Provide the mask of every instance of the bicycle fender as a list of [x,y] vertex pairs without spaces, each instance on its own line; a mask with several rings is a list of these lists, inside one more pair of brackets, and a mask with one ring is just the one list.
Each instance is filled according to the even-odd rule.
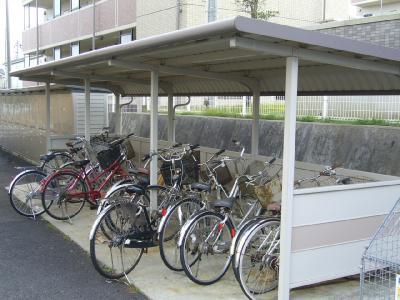
[[124,182],[122,182],[119,184],[117,183],[112,186],[107,192],[104,197],[106,199],[110,197],[112,193],[113,193],[118,190],[122,188],[125,188],[135,183],[131,182],[122,183]]
[[[182,227],[181,232],[177,245],[179,247],[182,245],[183,241],[183,237],[185,236],[186,232],[191,226],[194,221],[199,217],[204,214],[209,213],[209,210],[200,210],[192,215]],[[229,224],[232,226],[232,223],[230,219],[228,219]]]
[[27,170],[23,171],[16,175],[9,185],[8,188],[8,193],[10,196],[11,190],[11,188],[18,179],[24,175],[33,171],[38,172],[45,176],[47,176],[48,175],[44,172],[40,170],[32,168],[32,169]]
[[237,265],[239,258],[240,255],[236,255],[236,254],[240,254],[239,251],[252,233],[254,229],[255,229],[264,224],[273,221],[281,221],[277,218],[273,218],[275,217],[269,218],[268,217],[264,219],[257,221],[244,232],[239,239],[236,244],[236,246],[234,250],[234,262],[233,260],[234,266]]
[[111,204],[101,211],[101,212],[97,217],[92,226],[89,235],[89,240],[92,240],[94,236],[95,232],[95,229],[101,220],[102,218],[112,207]]
[[[173,206],[169,206],[165,215],[161,218],[157,231],[158,234],[160,234],[161,230],[163,227],[167,219],[171,213],[176,207],[180,205],[185,201],[191,198],[186,198],[179,201],[174,205]],[[201,203],[200,199],[199,201],[198,199],[199,203]]]

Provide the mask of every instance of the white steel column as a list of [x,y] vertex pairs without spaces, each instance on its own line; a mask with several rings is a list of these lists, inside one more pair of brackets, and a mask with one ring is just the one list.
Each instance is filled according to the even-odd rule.
[[[157,153],[158,147],[158,107],[159,75],[158,71],[151,71],[151,92],[150,115],[150,153],[152,154]],[[157,162],[157,155],[153,155],[151,159],[150,166],[150,185],[157,185],[157,173],[158,169]],[[157,209],[157,191],[151,189],[150,194],[150,210],[153,211]]]
[[90,138],[90,95],[90,81],[89,79],[85,79],[84,81],[85,89],[85,137],[89,142]]
[[47,147],[47,151],[50,150],[51,145],[50,141],[51,129],[51,107],[50,88],[50,83],[48,82],[46,82],[45,90],[46,100],[46,131]]
[[173,95],[172,93],[168,93],[168,141],[170,145],[171,145],[175,143],[175,115],[173,99]]
[[291,268],[290,264],[291,252],[292,226],[293,192],[293,188],[295,165],[295,145],[296,123],[296,107],[297,95],[298,73],[298,57],[288,57],[286,61],[286,76],[285,99],[285,112],[284,135],[283,160],[281,217],[280,252],[279,288],[278,297],[279,300],[287,300],[290,296],[290,278]]
[[259,113],[260,105],[260,89],[258,88],[253,90],[253,113],[252,126],[251,147],[251,153],[256,156],[259,152],[259,123],[260,111]]
[[115,94],[115,133],[119,135],[121,135],[122,130],[121,117],[120,97],[120,94]]

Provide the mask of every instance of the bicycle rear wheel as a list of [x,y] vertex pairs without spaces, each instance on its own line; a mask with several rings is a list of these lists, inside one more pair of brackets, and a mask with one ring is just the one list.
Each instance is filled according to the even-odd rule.
[[42,204],[47,214],[58,220],[67,220],[74,217],[81,211],[85,203],[88,199],[88,194],[86,184],[77,173],[66,170],[60,170],[49,177],[44,186],[42,193]]
[[164,216],[165,220],[162,220],[161,227],[159,231],[159,240],[160,254],[163,261],[168,268],[175,271],[182,271],[183,269],[179,257],[179,251],[178,242],[182,226],[183,226],[193,213],[199,210],[203,207],[203,203],[199,200],[195,198],[186,198],[173,206],[167,213],[168,214]]
[[140,213],[137,206],[127,203],[117,203],[106,208],[99,216],[96,220],[92,228],[90,236],[90,256],[95,269],[104,277],[112,279],[117,279],[126,275],[134,269],[139,262],[144,250],[141,248],[129,248],[130,238],[134,233],[136,221],[140,218]]
[[278,285],[279,261],[279,238],[280,222],[276,220],[267,220],[267,221],[253,227],[247,236],[243,236],[245,242],[240,244],[237,254],[239,256],[235,265],[235,274],[242,290],[248,298],[257,300],[265,298],[265,293],[275,289]]
[[24,216],[29,217],[36,217],[42,214],[45,210],[42,205],[41,196],[41,184],[43,184],[43,179],[47,176],[44,172],[37,170],[27,170],[17,175],[14,179],[10,186],[9,191],[9,197],[10,203],[14,210],[18,213]]
[[224,223],[224,215],[209,211],[197,215],[191,222],[187,230],[183,233],[182,240],[180,247],[180,257],[182,266],[187,276],[194,282],[201,285],[210,285],[222,278],[228,269],[231,261],[230,251],[230,247],[234,233],[234,228],[229,220]]
[[68,163],[70,163],[74,161],[71,155],[68,154],[63,152],[55,152],[53,158],[47,162],[44,163],[43,168],[44,171],[49,174],[53,173],[53,172],[58,170],[63,166]]

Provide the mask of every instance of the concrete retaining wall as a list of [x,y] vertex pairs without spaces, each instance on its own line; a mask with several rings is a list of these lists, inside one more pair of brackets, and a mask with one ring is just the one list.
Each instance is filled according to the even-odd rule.
[[[369,126],[338,125],[310,123],[298,123],[296,138],[296,160],[300,161],[326,165],[339,164],[346,168],[351,169],[400,176],[400,162],[399,158],[400,148],[400,128]],[[198,143],[203,146],[235,150],[232,146],[231,139],[239,139],[250,151],[251,133],[251,120],[209,117],[177,116],[176,141],[184,143]],[[282,158],[283,140],[283,122],[261,120],[260,125],[260,154],[269,156],[274,155]],[[149,137],[149,129],[150,119],[148,114],[124,113],[122,119],[124,133],[132,132],[141,137]],[[159,123],[159,139],[167,140],[167,116],[160,116]],[[113,125],[113,115],[110,115],[110,125]]]

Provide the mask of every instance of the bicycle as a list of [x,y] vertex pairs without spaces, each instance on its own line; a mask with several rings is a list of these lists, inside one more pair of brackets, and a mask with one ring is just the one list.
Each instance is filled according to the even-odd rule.
[[50,174],[56,170],[74,161],[75,154],[82,150],[80,149],[76,149],[67,145],[69,147],[69,151],[62,152],[58,151],[48,153],[40,156],[41,165],[34,167],[30,167],[16,168],[24,170],[14,177],[9,186],[8,193],[11,206],[18,214],[35,219],[38,216],[44,213],[44,209],[41,204],[41,200],[40,183]]
[[[230,264],[232,257],[229,251],[235,236],[251,217],[263,214],[264,210],[261,205],[259,199],[250,199],[251,203],[250,207],[237,225],[234,217],[232,213],[234,204],[241,198],[239,185],[243,184],[248,185],[262,179],[268,175],[268,168],[275,161],[275,157],[269,162],[265,162],[265,167],[263,171],[255,175],[241,175],[237,176],[228,198],[215,200],[213,203],[215,210],[206,210],[195,214],[186,222],[181,231],[181,235],[178,243],[181,263],[186,275],[194,282],[201,285],[207,285],[215,283],[224,276]],[[205,257],[206,263],[202,263]]]
[[80,212],[86,201],[96,207],[101,196],[106,187],[116,178],[130,178],[135,174],[131,174],[121,165],[125,160],[125,155],[121,153],[120,146],[122,142],[134,134],[132,134],[110,143],[109,149],[103,151],[98,154],[99,164],[102,170],[98,172],[95,172],[93,176],[89,176],[94,167],[90,167],[87,171],[86,166],[91,162],[88,159],[74,162],[70,164],[81,171],[66,169],[57,171],[45,179],[41,189],[42,195],[42,205],[48,215],[58,220],[70,220]]
[[[158,245],[157,234],[158,223],[161,217],[162,208],[172,204],[175,199],[176,193],[182,180],[182,169],[175,164],[183,158],[185,154],[195,149],[199,145],[194,145],[182,150],[181,152],[170,148],[162,153],[157,153],[161,160],[165,162],[173,162],[171,170],[171,178],[173,185],[171,189],[168,189],[168,196],[162,199],[158,205],[159,209],[152,214],[148,210],[150,206],[149,194],[150,190],[165,191],[165,188],[157,185],[153,187],[146,182],[135,184],[131,184],[125,188],[126,196],[119,199],[115,202],[105,207],[97,218],[92,227],[89,238],[90,242],[90,254],[92,262],[96,270],[102,275],[107,278],[116,279],[126,275],[135,268],[146,248],[154,247]],[[151,153],[150,157],[156,155]]]
[[[224,152],[225,152],[225,148],[213,154],[205,163],[199,163],[199,167],[204,167],[206,172],[206,183],[194,183],[189,185],[189,189],[191,193],[188,197],[182,197],[183,199],[170,206],[166,212],[164,212],[158,229],[160,253],[160,255],[165,265],[170,269],[176,271],[181,271],[183,270],[178,259],[179,249],[177,245],[182,227],[189,218],[196,212],[206,208],[208,204],[207,198],[215,188],[218,194],[222,193],[227,197],[227,192],[223,186],[220,183],[217,177],[216,170],[224,165],[222,162],[213,160]],[[210,165],[214,163],[214,167]]]

